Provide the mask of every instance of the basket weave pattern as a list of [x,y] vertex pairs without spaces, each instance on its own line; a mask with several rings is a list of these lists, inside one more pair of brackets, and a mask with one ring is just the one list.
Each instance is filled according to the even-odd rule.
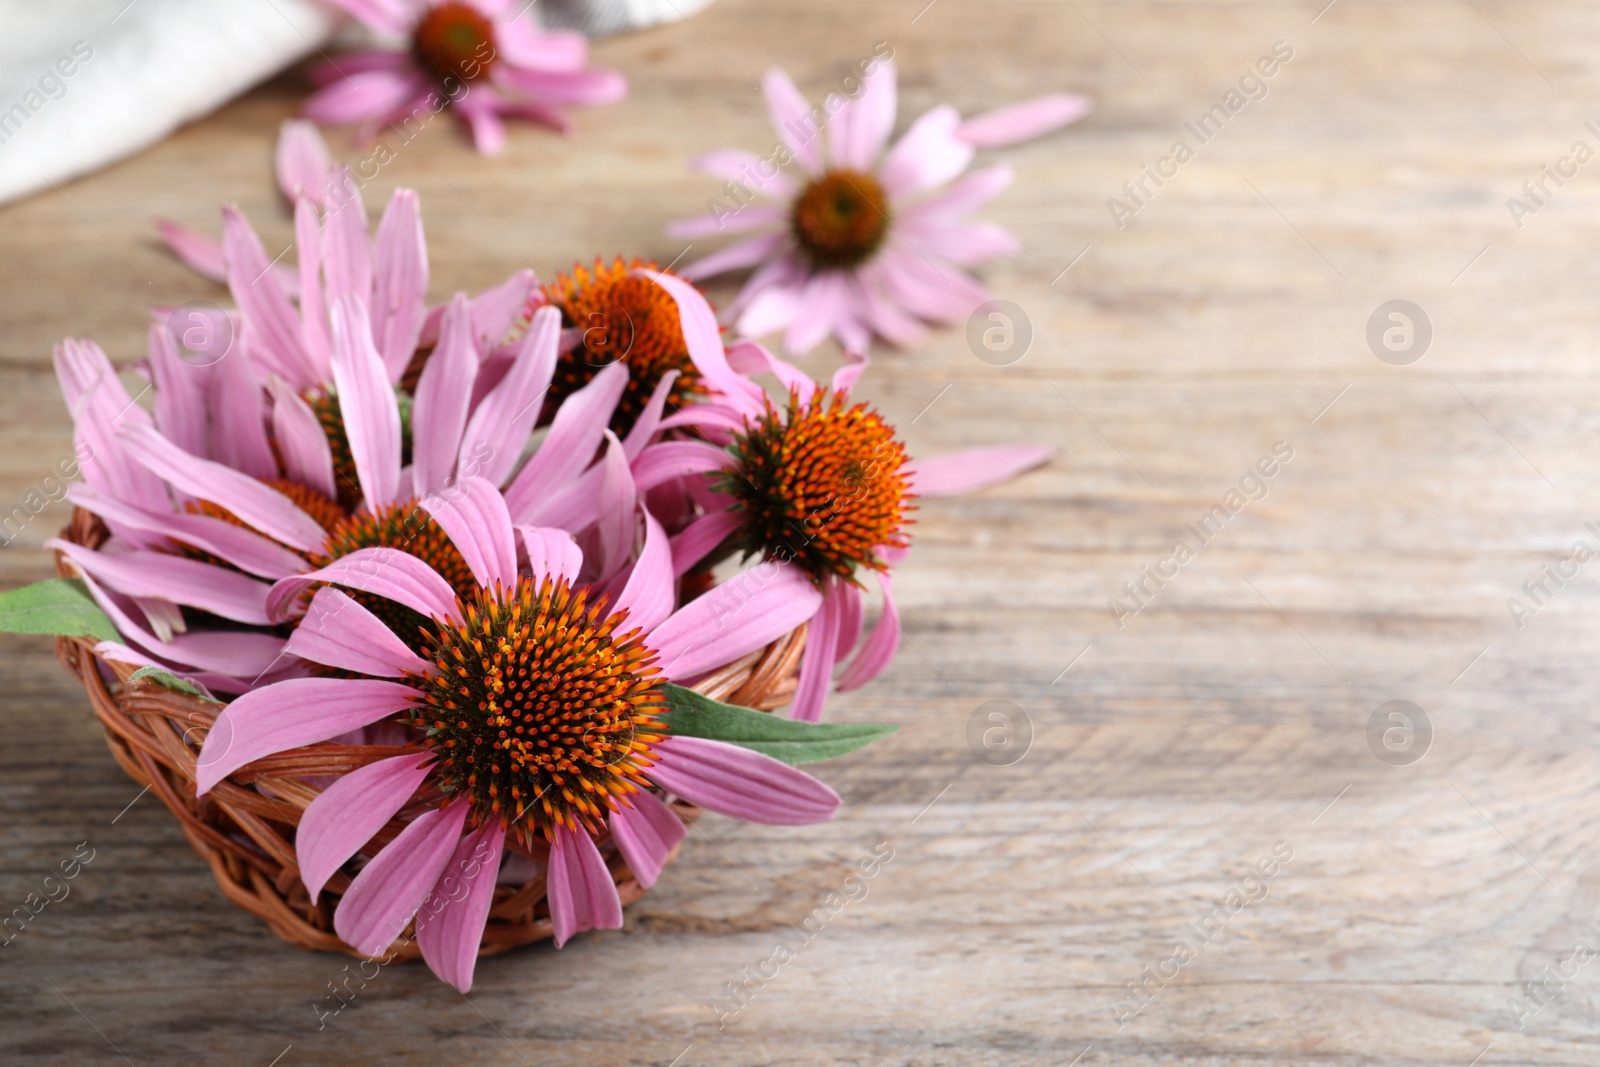
[[[279,753],[246,765],[199,799],[194,791],[198,750],[222,706],[148,682],[128,683],[135,666],[101,659],[91,638],[58,637],[57,657],[81,681],[117,762],[136,783],[149,788],[177,818],[193,848],[205,859],[223,893],[238,906],[263,919],[278,937],[301,947],[364,957],[333,933],[333,912],[351,880],[343,870],[332,877],[314,904],[302,884],[294,846],[295,826],[321,789],[304,779],[339,775],[408,750],[399,747],[321,743]],[[769,711],[791,700],[806,633],[805,625],[701,680],[692,688],[713,698]],[[497,884],[479,951],[484,957],[552,936],[543,870],[547,854],[537,845],[524,856],[539,862],[539,873],[520,885]],[[625,906],[645,894],[608,835],[595,839]],[[372,839],[372,851],[394,839],[408,820],[438,804],[443,794],[423,790]],[[108,532],[93,514],[77,508],[63,538],[94,549],[104,541]],[[409,927],[384,958],[415,959],[421,954]],[[672,805],[684,822],[694,822],[700,810],[679,800]],[[67,578],[76,573],[58,552],[57,572]],[[508,853],[523,848],[507,835]]]

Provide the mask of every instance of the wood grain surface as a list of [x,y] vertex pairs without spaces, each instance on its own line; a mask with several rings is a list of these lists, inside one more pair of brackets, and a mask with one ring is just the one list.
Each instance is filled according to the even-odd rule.
[[[597,57],[633,80],[625,105],[583,115],[573,139],[517,127],[499,159],[477,159],[447,121],[402,148],[371,184],[369,204],[403,184],[422,194],[436,300],[531,265],[546,276],[596,254],[679,255],[662,224],[702,209],[715,184],[684,167],[696,152],[772,142],[754,82],[774,64],[819,96],[880,39],[893,43],[901,69],[902,122],[941,100],[969,112],[1057,88],[1091,93],[1098,110],[1080,127],[1003,153],[1018,181],[983,213],[1021,236],[1025,251],[984,276],[1032,321],[1032,349],[1009,367],[981,362],[955,329],[910,352],[881,352],[863,385],[919,453],[1028,438],[1060,449],[1051,467],[971,499],[925,503],[898,583],[907,643],[886,676],[831,706],[836,718],[901,724],[891,740],[821,769],[847,800],[837,822],[790,831],[707,817],[624,929],[484,961],[466,998],[414,965],[386,967],[337,1015],[323,1017],[347,960],[289,948],[223,900],[170,817],[112,764],[82,695],[41,639],[0,639],[0,911],[11,911],[85,840],[94,858],[0,953],[0,1060],[7,1064],[389,1064],[1353,1065],[1592,1064],[1600,1061],[1600,966],[1565,962],[1600,914],[1596,647],[1600,601],[1590,561],[1519,628],[1506,606],[1600,521],[1595,463],[1600,203],[1591,162],[1517,225],[1506,204],[1600,121],[1600,12],[1592,3],[1488,0],[1187,3],[722,1],[687,23],[598,44]],[[50,345],[66,334],[95,337],[120,361],[142,355],[146,305],[225,297],[165,256],[149,224],[159,214],[216,232],[216,203],[239,202],[276,249],[292,232],[269,175],[275,130],[305,89],[296,71],[110,170],[0,211],[0,501],[8,511],[69,451],[68,424],[49,366]],[[1280,442],[1294,457],[1137,614],[1115,621],[1107,606]],[[763,963],[881,842],[894,857],[734,1014],[720,1020],[710,1002]],[[1394,298],[1422,306],[1434,336],[1419,362],[1390,366],[1368,348],[1367,319]],[[1408,766],[1381,762],[1368,742],[1368,719],[1389,700],[1413,701],[1432,723],[1431,750]],[[1208,143],[1184,132],[1280,40],[1294,55]],[[1196,151],[1121,229],[1105,203],[1182,138]],[[6,585],[45,577],[59,504],[29,524],[0,562]],[[1013,748],[983,763],[968,739],[1010,714]],[[1246,877],[1276,846],[1293,854],[1270,878]],[[1548,977],[1536,1014],[1509,1004]],[[1128,984],[1143,980],[1150,1001],[1134,1016]],[[1195,956],[1168,964],[1181,937]]]

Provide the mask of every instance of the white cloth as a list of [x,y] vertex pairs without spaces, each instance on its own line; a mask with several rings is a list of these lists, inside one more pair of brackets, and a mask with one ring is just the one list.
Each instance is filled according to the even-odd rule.
[[[0,0],[0,179],[0,204],[96,169],[158,141],[184,123],[205,114],[330,42],[343,17],[309,0]],[[595,36],[671,21],[703,9],[710,0],[544,0],[548,28],[574,28]]]

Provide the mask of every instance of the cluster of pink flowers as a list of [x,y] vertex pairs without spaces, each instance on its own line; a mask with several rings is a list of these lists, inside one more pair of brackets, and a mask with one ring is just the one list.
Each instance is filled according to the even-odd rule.
[[[609,841],[644,887],[653,883],[685,832],[667,797],[748,821],[786,825],[830,819],[841,800],[823,781],[738,743],[672,732],[666,695],[808,626],[791,717],[815,722],[832,690],[863,685],[887,667],[901,636],[890,571],[907,554],[913,498],[964,492],[1001,481],[1048,458],[1039,447],[1000,447],[913,462],[881,415],[854,397],[864,356],[820,384],[753,342],[726,343],[711,306],[687,280],[640,265],[606,282],[665,302],[669,335],[651,343],[684,356],[677,366],[620,357],[573,376],[588,337],[571,315],[572,288],[540,287],[526,271],[487,291],[428,305],[429,265],[417,194],[396,190],[371,234],[361,194],[308,127],[290,125],[279,151],[279,180],[295,206],[296,264],[276,268],[243,215],[225,208],[220,246],[180,233],[175,244],[196,267],[225,279],[235,306],[206,323],[233,341],[219,357],[196,359],[174,312],[156,313],[142,366],[155,398],[146,410],[93,341],[65,340],[54,355],[77,443],[96,458],[68,495],[110,531],[98,548],[54,540],[122,638],[97,647],[103,658],[165,670],[227,701],[197,755],[197,791],[207,793],[256,760],[319,742],[392,746],[394,754],[327,782],[299,820],[296,845],[301,876],[313,900],[338,873],[351,877],[334,916],[337,934],[361,952],[378,956],[410,928],[434,972],[467,990],[496,882],[544,870],[555,940],[622,923],[619,897],[600,848]],[[398,817],[405,828],[380,848],[373,835]],[[776,378],[776,400],[755,378]]]

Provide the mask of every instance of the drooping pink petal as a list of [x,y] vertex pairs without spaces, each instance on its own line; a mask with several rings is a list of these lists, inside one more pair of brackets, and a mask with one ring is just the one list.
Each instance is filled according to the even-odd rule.
[[736,317],[738,333],[747,337],[757,337],[788,329],[799,312],[803,293],[810,275],[809,267],[801,266],[797,253],[792,251],[764,264],[753,273],[729,309],[729,314]]
[[275,150],[275,169],[279,187],[286,199],[292,203],[304,196],[320,206],[324,182],[333,160],[315,124],[301,120],[285,120],[280,126],[279,138]]
[[358,602],[337,588],[326,586],[318,590],[303,618],[298,622],[286,645],[286,651],[314,663],[371,676],[397,678],[408,674],[419,675],[429,672],[430,664],[417,655],[384,623]]
[[698,737],[670,736],[655,745],[658,761],[647,773],[654,783],[704,809],[746,821],[770,825],[806,825],[832,819],[842,801],[833,789],[807,773],[764,754],[730,744]]
[[713,387],[724,394],[727,403],[739,405],[753,414],[762,411],[765,396],[759,386],[732,371],[728,364],[715,314],[703,295],[689,282],[666,273],[642,270],[641,274],[651,278],[670,293],[678,309],[686,346],[698,372]]
[[622,925],[622,908],[614,882],[595,844],[586,829],[574,831],[558,824],[550,852],[547,889],[556,948],[560,948],[576,933],[594,929],[619,929]]
[[817,388],[815,381],[794,365],[777,357],[762,345],[752,341],[744,340],[729,346],[727,353],[730,365],[742,374],[751,375],[769,373],[776,377],[783,392],[796,392],[804,405],[809,403]]
[[737,149],[720,149],[694,157],[688,165],[693,170],[746,187],[763,196],[784,201],[792,200],[800,191],[798,184],[773,161],[770,166],[772,174],[763,173],[769,168],[765,161],[750,152]]
[[847,140],[835,148],[834,164],[867,172],[878,155],[884,148],[892,131],[897,111],[897,71],[891,57],[884,60],[864,79],[860,96],[850,105],[853,112]]
[[123,525],[173,539],[215,556],[251,574],[274,580],[296,573],[306,566],[303,558],[267,538],[222,519],[199,514],[146,510],[87,484],[78,483],[68,488],[68,499],[101,517]]
[[503,148],[506,136],[505,128],[496,103],[487,89],[470,89],[454,100],[454,109],[459,117],[466,123],[476,149],[482,156],[494,156]]
[[115,554],[100,552],[56,538],[46,540],[45,547],[62,552],[83,570],[124,595],[136,598],[156,598],[205,610],[228,619],[254,625],[267,625],[270,621],[264,609],[268,584],[219,566],[166,553],[136,550]]
[[544,32],[537,26],[533,15],[524,8],[509,18],[497,18],[495,25],[496,44],[502,58],[518,66],[549,70],[578,70],[587,65],[588,41],[581,33],[565,31]]
[[547,578],[563,578],[569,583],[575,582],[583,563],[582,551],[565,529],[522,525],[516,528],[522,539],[528,559],[528,574],[537,585]]
[[360,549],[333,561],[325,567],[280,580],[268,594],[267,609],[274,621],[282,621],[292,617],[302,593],[320,582],[332,583],[385,597],[432,618],[455,620],[458,616],[455,590],[426,563],[414,556],[393,548],[377,547]]
[[619,102],[627,96],[627,80],[620,72],[604,68],[591,68],[580,70],[540,70],[504,65],[495,69],[493,76],[497,85],[514,90],[510,95],[523,94],[533,102],[549,107],[571,106],[598,106]]
[[1057,93],[997,108],[967,120],[960,125],[956,136],[978,147],[996,147],[1012,144],[1058,130],[1087,116],[1094,108],[1089,98],[1075,94]]
[[208,405],[211,417],[210,454],[217,462],[260,480],[272,479],[278,475],[278,464],[267,434],[265,396],[246,358],[222,358],[208,380]]
[[332,353],[333,373],[343,422],[366,507],[374,511],[396,500],[400,468],[401,431],[397,399],[382,359],[372,343],[371,327],[364,304],[354,295],[344,295],[334,304],[332,319]]
[[625,455],[630,462],[637,458],[658,431],[666,401],[679,376],[679,371],[669,370],[662,375],[653,392],[651,398],[635,421],[623,443]]
[[100,642],[95,646],[94,653],[107,660],[129,663],[136,667],[150,666],[167,671],[194,683],[206,695],[220,694],[235,695],[246,692],[263,684],[271,684],[289,677],[299,677],[304,669],[297,661],[285,659],[284,666],[260,675],[256,678],[242,680],[238,677],[194,668],[141,652],[126,645],[110,642]]
[[229,288],[249,329],[250,352],[267,368],[295,382],[309,375],[309,365],[301,343],[299,321],[260,241],[242,214],[234,207],[223,207],[224,227],[223,246]]
[[1008,230],[994,223],[954,223],[942,220],[903,220],[899,233],[922,254],[961,265],[972,265],[996,258],[1014,255],[1021,249],[1020,242]]
[[486,353],[505,339],[517,315],[528,300],[537,280],[532,270],[525,269],[518,272],[505,282],[474,297],[470,303],[475,339],[480,353]]
[[927,457],[909,466],[904,472],[910,482],[911,491],[920,496],[936,497],[962,495],[1005,482],[1028,470],[1047,462],[1053,456],[1053,448],[1035,445],[1013,445],[976,448]]
[[694,261],[692,275],[687,268],[684,272],[684,277],[708,278],[724,272],[744,269],[765,261],[782,250],[791,239],[786,232],[779,231],[751,237],[738,241],[709,255]]
[[838,683],[838,690],[845,691],[857,688],[877,677],[892,659],[899,645],[901,633],[899,614],[894,599],[890,574],[875,571],[884,599],[883,610],[871,633],[841,674]]
[[377,228],[371,312],[374,342],[387,368],[390,382],[398,381],[409,363],[416,348],[426,307],[426,294],[429,277],[428,258],[416,191],[402,188],[395,191]]
[[382,955],[403,932],[447,868],[461,838],[469,804],[459,801],[419,816],[373,858],[352,881],[334,915],[334,929],[340,938],[370,958]]
[[296,829],[295,847],[302,880],[314,903],[330,877],[403,807],[432,770],[432,760],[423,753],[414,752],[374,762],[338,777],[306,808]]
[[306,678],[282,682],[246,693],[227,706],[208,733],[196,765],[196,795],[204,795],[222,779],[252,761],[293,748],[320,742],[410,708],[419,694],[413,687],[390,681],[360,679]]
[[[507,374],[475,408],[461,437],[461,474],[475,474],[499,486],[513,470],[539,414],[556,365],[561,313],[553,307],[544,307],[535,312],[526,335]],[[564,439],[557,438],[557,425],[552,425],[547,443],[518,476],[517,485],[528,475],[528,466],[537,469],[540,455],[549,450],[548,440],[558,440],[557,448],[565,446]],[[565,401],[562,413],[569,407],[583,408],[582,391]],[[592,448],[586,457],[571,457],[578,470],[593,456]],[[613,399],[606,411],[606,420],[617,401]],[[519,513],[513,502],[513,513]]]
[[[174,348],[173,332],[185,328],[186,324],[174,321],[169,315],[164,321],[152,323],[148,331],[147,351],[155,392],[154,400],[155,420],[163,435],[184,450],[197,455],[206,455],[209,436],[209,422],[205,402],[208,381],[215,367],[196,366],[181,359]],[[210,322],[203,320],[195,325],[208,332]],[[197,308],[190,314],[202,316]]]
[[863,591],[852,583],[843,583],[837,593],[836,605],[839,613],[838,631],[834,659],[837,664],[848,659],[858,642],[862,631],[865,602]]
[[596,533],[599,549],[597,582],[607,581],[625,565],[631,557],[638,526],[638,492],[620,442],[608,428],[605,432],[606,445],[600,465],[601,479],[597,495],[597,513]]
[[961,121],[959,115],[950,105],[938,105],[922,115],[888,152],[879,171],[879,177],[892,201],[940,186],[959,175],[970,162],[974,151],[972,143],[956,136]]
[[102,586],[87,572],[79,572],[95,602],[111,619],[120,636],[142,651],[185,668],[248,679],[253,683],[259,682],[283,660],[283,639],[266,633],[210,631],[176,635],[164,641],[139,624],[130,613],[139,610],[133,600]]
[[255,529],[293,548],[308,552],[320,551],[327,539],[324,530],[286,496],[251,477],[217,463],[192,456],[174,446],[150,426],[125,427],[118,435],[129,454],[148,470],[190,495],[221,506]]
[[674,600],[674,577],[670,545],[666,533],[654,516],[645,510],[646,536],[640,554],[622,591],[617,597],[613,611],[628,610],[628,627],[638,626],[647,634],[671,614]]
[[497,874],[504,851],[504,829],[497,819],[491,819],[458,842],[436,885],[416,913],[416,937],[424,959],[435,975],[464,993],[471,990],[480,945],[494,894]]
[[898,214],[900,222],[936,219],[955,220],[965,216],[983,205],[1010,185],[1014,179],[1014,170],[1008,164],[998,164],[972,171],[938,192],[929,196],[915,199],[899,207]]
[[926,332],[921,322],[889,296],[883,280],[887,265],[879,260],[862,268],[858,273],[863,311],[870,326],[878,335],[897,345],[907,346],[919,340]]
[[670,539],[674,575],[679,576],[690,570],[708,554],[744,525],[745,517],[739,513],[731,511],[721,511],[703,515]]
[[222,248],[217,240],[194,229],[164,218],[156,218],[155,224],[161,238],[171,252],[181,261],[198,274],[213,281],[224,281],[227,275]]
[[[335,501],[339,496],[330,444],[316,414],[298,392],[279,378],[268,384],[272,399],[272,419],[275,441],[286,477]],[[344,477],[353,478],[354,472],[346,471]]]
[[675,612],[649,635],[646,642],[658,652],[658,661],[665,677],[671,680],[690,680],[766,645],[816,615],[823,599],[807,575],[797,567],[768,560],[746,570]]
[[589,383],[567,398],[558,410],[543,441],[511,483],[505,495],[514,517],[521,521],[539,521],[541,507],[553,492],[588,467],[594,459],[610,419],[628,381],[628,368],[623,362],[615,362],[600,370]]
[[935,266],[912,251],[891,245],[882,250],[880,279],[886,293],[896,301],[922,318],[934,322],[951,322],[964,320],[975,307],[987,299],[988,294],[976,280],[951,264]]
[[[789,214],[789,208],[784,205],[766,205],[748,204],[739,207],[716,211],[712,214],[688,217],[670,222],[665,231],[670,238],[692,240],[705,237],[732,236],[762,229],[777,228],[780,232],[754,239],[770,246],[774,237],[781,242]],[[697,269],[702,276],[709,276],[724,270],[737,269],[736,266],[719,266],[714,269],[706,265],[711,257],[697,261]],[[742,265],[747,266],[763,257],[757,257]]]
[[327,304],[332,309],[340,297],[352,295],[365,303],[371,299],[372,281],[371,249],[367,232],[368,222],[366,208],[360,189],[348,167],[339,165],[330,171],[325,184],[326,211],[324,215],[323,265]]
[[824,586],[822,605],[810,622],[797,686],[790,713],[791,718],[814,723],[819,720],[828,694],[837,658],[841,611],[840,601],[843,595],[855,596],[854,587],[831,577]]
[[772,126],[806,172],[814,176],[822,172],[821,127],[826,121],[825,111],[812,109],[786,72],[774,67],[765,73],[762,84]]
[[423,370],[416,391],[412,413],[414,488],[420,494],[429,494],[444,488],[454,477],[473,384],[477,374],[479,358],[473,340],[471,318],[465,293],[457,293],[444,313],[436,346]]
[[843,316],[847,295],[847,274],[840,270],[823,270],[812,275],[800,297],[800,304],[785,336],[785,348],[792,354],[804,354],[829,335]]
[[646,889],[653,886],[671,855],[687,834],[687,828],[669,806],[652,793],[643,790],[627,798],[633,807],[623,806],[609,816],[609,823],[615,843],[639,884]]
[[516,550],[511,519],[503,498],[493,484],[483,478],[469,477],[421,499],[421,507],[432,516],[462,555],[478,584],[483,587],[509,589],[515,585],[517,566]]
[[704,442],[691,440],[671,440],[653,445],[643,451],[633,465],[633,480],[639,491],[644,492],[668,481],[687,474],[702,473],[732,468],[736,463],[728,452]]
[[415,98],[419,91],[427,88],[428,82],[420,74],[410,71],[376,69],[354,72],[331,83],[314,94],[302,104],[301,113],[316,122],[328,125],[336,125],[359,122],[365,119],[387,115],[402,104]]
[[846,361],[834,374],[831,384],[833,392],[849,393],[869,365],[869,358],[864,351],[846,351],[845,356]]

